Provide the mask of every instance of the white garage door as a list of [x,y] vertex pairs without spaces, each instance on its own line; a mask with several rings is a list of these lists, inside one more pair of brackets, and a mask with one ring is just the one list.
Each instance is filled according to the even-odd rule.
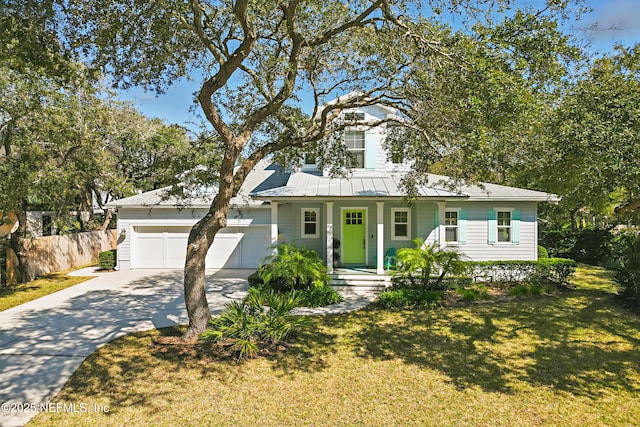
[[[261,259],[267,254],[270,243],[269,227],[227,227],[218,233],[207,255],[206,262],[206,268],[257,268]],[[184,268],[188,235],[191,227],[169,227],[141,226],[135,228],[136,235],[133,252],[133,267],[142,269],[147,268]]]

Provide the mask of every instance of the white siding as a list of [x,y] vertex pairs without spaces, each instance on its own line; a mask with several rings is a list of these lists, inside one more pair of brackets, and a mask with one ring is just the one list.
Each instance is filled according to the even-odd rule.
[[[136,267],[136,262],[132,258],[132,242],[136,237],[136,227],[184,227],[186,235],[195,222],[207,213],[208,209],[185,208],[183,209],[159,207],[152,208],[119,208],[118,213],[118,253],[118,268],[125,269]],[[247,227],[262,226],[270,224],[270,209],[260,208],[242,208],[230,210],[228,220],[228,228],[237,226],[241,229]],[[174,251],[184,252],[181,246]],[[176,255],[172,252],[171,256]]]

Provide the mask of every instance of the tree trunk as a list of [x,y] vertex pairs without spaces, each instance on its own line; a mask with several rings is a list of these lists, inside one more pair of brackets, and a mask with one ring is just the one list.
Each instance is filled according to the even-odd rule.
[[185,301],[189,322],[188,328],[182,338],[187,341],[195,341],[201,333],[205,331],[211,318],[211,314],[205,292],[205,266],[207,253],[218,231],[226,226],[231,194],[225,191],[218,194],[215,199],[210,210],[191,230],[188,241],[184,274],[184,283]]
[[575,232],[577,229],[577,225],[576,227],[577,221],[576,217],[577,211],[576,209],[572,209],[570,212],[570,218],[571,226],[571,230]]
[[191,341],[195,341],[202,332],[204,332],[211,318],[211,312],[206,298],[205,289],[205,268],[206,256],[217,230],[209,242],[207,230],[211,227],[213,221],[213,217],[210,212],[196,224],[191,230],[188,241],[184,275],[184,282],[185,302],[189,320],[188,328],[183,337],[184,340]]
[[105,231],[107,230],[112,218],[112,211],[111,209],[107,209],[106,211],[105,209],[106,215],[104,221],[100,229],[101,231]]
[[14,270],[15,276],[15,281],[18,283],[25,283],[35,279],[29,273],[27,265],[27,259],[28,255],[23,234],[18,230],[12,234],[7,247],[12,250],[15,255],[18,264]]

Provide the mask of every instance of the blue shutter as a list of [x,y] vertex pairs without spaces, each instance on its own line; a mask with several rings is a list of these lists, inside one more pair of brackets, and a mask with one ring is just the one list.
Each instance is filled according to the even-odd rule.
[[375,131],[371,130],[367,130],[365,133],[365,169],[370,170],[376,170],[376,141],[376,135]]
[[435,244],[439,244],[439,213],[438,209],[435,210],[434,219],[434,242]]
[[488,210],[487,216],[488,220],[488,244],[492,244],[496,243],[497,239],[497,215],[495,210],[491,209],[492,210]]
[[520,242],[520,211],[518,210],[513,210],[512,213],[512,221],[511,226],[512,230],[512,243],[517,244],[521,243]]
[[466,244],[467,238],[467,214],[466,210],[462,209],[459,211],[458,224],[458,230],[459,234],[458,236],[458,240],[460,244]]

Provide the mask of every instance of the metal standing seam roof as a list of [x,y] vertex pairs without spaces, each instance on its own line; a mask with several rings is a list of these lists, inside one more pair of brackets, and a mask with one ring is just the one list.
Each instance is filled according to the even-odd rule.
[[[257,207],[272,199],[303,198],[367,198],[390,197],[399,198],[406,197],[401,185],[402,173],[388,174],[369,172],[342,178],[328,177],[306,172],[289,173],[281,170],[267,161],[262,161],[248,176],[238,195],[231,200],[232,206]],[[418,198],[451,199],[460,199],[480,201],[543,201],[556,202],[561,199],[553,194],[537,191],[488,183],[480,183],[476,185],[456,185],[451,177],[430,174],[428,178],[428,184],[417,186]],[[173,207],[178,206],[209,207],[216,193],[216,189],[212,187],[207,194],[195,195],[187,199],[179,199],[175,196],[166,197],[171,187],[166,187],[111,202],[106,206],[111,208],[134,207]]]
[[[291,174],[289,181],[283,186],[253,193],[252,196],[263,199],[286,197],[308,197],[312,198],[323,197],[337,198],[342,197],[404,197],[400,182],[402,175],[398,174],[386,174],[374,173],[343,178],[333,178],[302,172]],[[459,198],[467,196],[456,191],[441,188],[424,186],[419,188],[421,197]]]
[[[400,182],[403,175],[398,173],[388,174],[374,173],[359,175],[343,178],[336,178],[321,176],[304,172],[299,172],[291,175],[286,185],[252,193],[253,197],[260,199],[297,198],[318,198],[327,197],[331,198],[350,197],[405,197]],[[559,197],[553,194],[538,191],[487,183],[480,183],[476,185],[457,185],[452,178],[439,175],[429,174],[428,179],[429,184],[417,186],[418,197],[425,198],[463,198],[468,200],[485,201],[546,201],[555,202],[559,201]]]

